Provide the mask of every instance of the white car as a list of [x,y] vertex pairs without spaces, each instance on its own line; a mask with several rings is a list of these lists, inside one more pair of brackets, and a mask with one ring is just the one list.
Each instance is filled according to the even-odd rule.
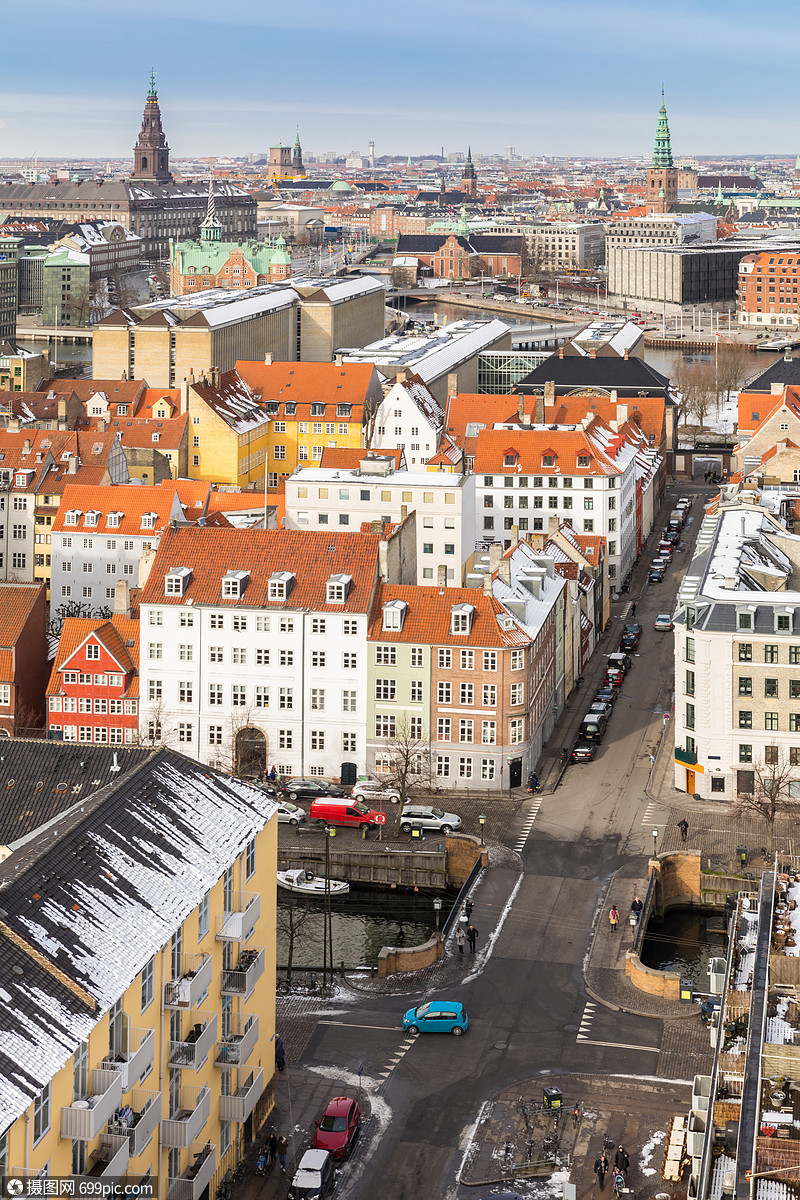
[[460,829],[461,825],[461,819],[458,815],[446,812],[438,808],[428,805],[415,804],[405,806],[402,811],[400,821],[400,830],[405,833],[411,832],[413,828],[426,829],[446,833]]
[[306,820],[306,811],[297,805],[289,801],[281,800],[278,807],[278,823],[287,823],[295,827]]
[[398,803],[401,794],[395,788],[382,786],[377,781],[367,780],[358,781],[353,787],[351,795],[368,800],[372,803],[382,800]]

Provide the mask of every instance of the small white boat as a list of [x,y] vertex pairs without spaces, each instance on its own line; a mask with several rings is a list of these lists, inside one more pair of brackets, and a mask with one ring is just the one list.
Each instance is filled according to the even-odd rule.
[[[326,878],[315,875],[311,870],[295,869],[277,872],[277,883],[279,887],[291,892],[305,895],[323,897],[326,892]],[[327,883],[330,896],[344,895],[349,892],[349,881],[330,879]]]

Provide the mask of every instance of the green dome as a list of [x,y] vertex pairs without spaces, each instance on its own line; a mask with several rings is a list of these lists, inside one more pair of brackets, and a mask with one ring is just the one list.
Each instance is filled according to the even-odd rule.
[[352,190],[351,184],[344,180],[337,180],[332,186],[330,190],[333,191],[343,192]]
[[292,259],[286,248],[286,241],[281,235],[276,242],[276,247],[271,257],[271,265],[291,265]]

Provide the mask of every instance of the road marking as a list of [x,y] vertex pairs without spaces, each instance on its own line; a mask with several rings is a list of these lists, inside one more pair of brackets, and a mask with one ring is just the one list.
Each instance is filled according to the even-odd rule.
[[592,1040],[587,1038],[579,1034],[576,1039],[584,1045],[590,1045],[639,1051],[644,1051],[660,1053],[660,1047],[653,1047],[638,1045]]
[[587,1001],[585,1005],[578,1033],[576,1035],[576,1040],[585,1039],[586,1035],[590,1029],[595,1015],[597,1006],[595,1002],[591,1001]]
[[658,807],[655,802],[650,802],[647,807],[641,821],[641,826],[649,825],[662,826],[666,824],[666,821],[657,819],[655,815]]
[[532,802],[514,846],[514,850],[519,853],[523,850],[541,806],[541,800],[537,800]]
[[380,1030],[397,1032],[401,1027],[391,1026],[393,1027],[385,1027],[351,1023],[341,1021],[320,1019],[317,1023],[322,1024],[346,1027],[360,1028],[374,1030]]

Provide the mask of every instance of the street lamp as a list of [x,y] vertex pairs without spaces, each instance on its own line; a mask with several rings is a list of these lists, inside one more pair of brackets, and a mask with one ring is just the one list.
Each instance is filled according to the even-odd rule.
[[435,912],[436,931],[438,934],[439,928],[439,917],[443,902],[441,897],[436,896],[433,901],[433,905]]
[[484,828],[486,820],[486,816],[484,814],[480,814],[478,818],[481,832],[481,845],[484,845]]
[[657,842],[659,831],[657,827],[653,827],[652,832],[654,846],[653,851],[654,857],[657,850]]

